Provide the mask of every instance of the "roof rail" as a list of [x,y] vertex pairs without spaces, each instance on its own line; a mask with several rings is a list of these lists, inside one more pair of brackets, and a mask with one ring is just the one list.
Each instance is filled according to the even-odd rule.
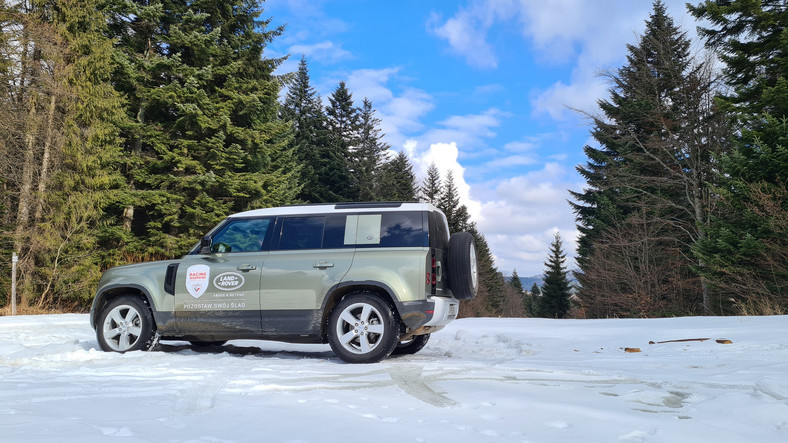
[[369,208],[392,208],[401,207],[403,203],[416,203],[414,202],[348,202],[346,203],[338,203],[335,205],[335,209],[346,209]]

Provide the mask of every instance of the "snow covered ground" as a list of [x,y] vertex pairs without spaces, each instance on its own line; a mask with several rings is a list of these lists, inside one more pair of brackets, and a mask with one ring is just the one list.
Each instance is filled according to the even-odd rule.
[[[61,315],[0,317],[0,442],[74,441],[163,442],[335,442],[342,441],[453,442],[598,442],[621,441],[670,442],[788,442],[788,317],[705,317],[639,320],[462,319],[434,335],[422,353],[369,365],[348,365],[336,358],[327,346],[239,340],[206,352],[197,352],[184,342],[164,342],[153,351],[122,354],[100,352],[86,315]],[[711,340],[648,344],[661,341],[698,338]],[[626,352],[624,348],[639,348],[642,352]]]

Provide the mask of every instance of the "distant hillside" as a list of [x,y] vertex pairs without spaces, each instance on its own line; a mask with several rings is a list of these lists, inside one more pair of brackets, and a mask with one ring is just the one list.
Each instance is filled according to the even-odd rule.
[[[543,283],[543,275],[537,275],[529,277],[519,277],[523,287],[527,291],[529,291],[535,282],[540,288]],[[577,280],[573,277],[573,273],[570,271],[570,277],[572,277],[569,281],[572,286],[575,286],[577,284]],[[511,279],[511,276],[504,276],[506,282],[509,283]]]
[[[539,286],[541,286],[543,282],[543,275],[534,275],[536,276],[526,277],[520,276],[519,278],[521,282],[524,289],[529,290],[535,282]],[[511,276],[504,276],[506,282],[509,283],[511,280]]]

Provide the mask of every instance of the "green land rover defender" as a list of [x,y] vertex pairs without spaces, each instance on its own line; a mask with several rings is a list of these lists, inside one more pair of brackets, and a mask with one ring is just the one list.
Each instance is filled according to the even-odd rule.
[[201,242],[181,259],[127,265],[106,270],[100,281],[89,318],[102,350],[120,352],[151,349],[159,340],[186,340],[197,346],[219,346],[232,339],[260,339],[299,343],[327,343],[342,360],[353,363],[375,363],[392,354],[412,354],[423,348],[431,335],[456,318],[460,301],[475,297],[479,281],[473,235],[466,232],[450,235],[444,213],[428,203],[389,203],[354,203],[302,205],[254,210],[231,215],[205,235]]

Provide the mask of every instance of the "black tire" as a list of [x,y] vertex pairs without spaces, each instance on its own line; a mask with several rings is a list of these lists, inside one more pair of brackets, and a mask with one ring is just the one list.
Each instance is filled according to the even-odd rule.
[[414,336],[407,340],[401,341],[397,344],[392,354],[395,355],[411,355],[416,353],[423,349],[427,343],[430,337],[430,334]]
[[448,285],[455,298],[461,300],[468,300],[474,298],[478,291],[478,269],[475,245],[475,240],[472,234],[465,232],[453,233],[450,238],[448,256]]
[[152,315],[149,308],[139,296],[125,295],[113,300],[101,310],[96,327],[97,338],[100,348],[105,351],[122,353],[139,350],[149,350],[153,343],[154,325]]
[[189,343],[194,347],[199,348],[218,347],[222,346],[227,343],[227,340],[221,341],[195,341],[189,341]]
[[328,341],[335,354],[344,361],[350,363],[375,363],[389,356],[399,341],[399,325],[388,302],[370,293],[353,293],[342,299],[333,310],[329,319],[328,332]]

